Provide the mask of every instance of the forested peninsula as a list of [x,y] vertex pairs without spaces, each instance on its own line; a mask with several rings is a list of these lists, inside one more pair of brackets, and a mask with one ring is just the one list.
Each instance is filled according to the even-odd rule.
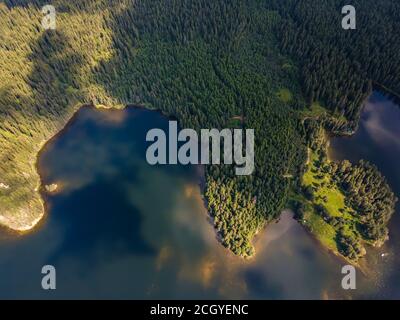
[[[323,144],[316,143],[321,137],[320,131],[343,134],[353,133],[356,128],[363,102],[377,85],[400,93],[400,3],[389,0],[352,0],[357,10],[357,30],[350,31],[341,29],[341,7],[347,3],[340,0],[309,1],[305,0],[172,0],[164,1],[58,0],[52,1],[57,13],[57,26],[55,30],[43,30],[41,7],[49,3],[42,0],[4,0],[0,7],[0,224],[21,231],[31,229],[42,217],[44,209],[40,193],[40,180],[35,166],[37,155],[44,143],[61,130],[82,104],[90,104],[121,108],[130,104],[140,104],[178,119],[183,128],[250,128],[255,130],[255,171],[252,176],[236,177],[232,166],[207,166],[205,200],[223,244],[235,254],[245,257],[254,255],[253,236],[268,223],[277,219],[282,209],[292,204],[307,222],[307,214],[316,215],[332,227],[345,215],[351,223],[332,229],[331,234],[340,254],[356,260],[363,253],[352,237],[375,243],[382,242],[387,236],[386,224],[393,212],[394,196],[376,168],[366,163],[337,165],[325,162]],[[321,199],[324,182],[338,188],[345,199],[345,212],[329,210]],[[361,181],[377,182],[383,187],[383,201],[371,187],[358,192],[355,184]],[[327,175],[318,179],[319,169]],[[355,194],[366,195],[360,200]]]

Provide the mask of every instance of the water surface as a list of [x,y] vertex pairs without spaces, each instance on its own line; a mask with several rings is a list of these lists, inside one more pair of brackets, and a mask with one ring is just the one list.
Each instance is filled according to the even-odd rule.
[[[326,251],[293,219],[291,212],[285,211],[280,221],[269,226],[256,237],[255,244],[258,253],[254,259],[244,260],[234,256],[220,245],[205,209],[199,186],[203,169],[198,166],[149,166],[145,160],[146,143],[144,137],[150,128],[168,129],[168,120],[159,113],[141,109],[129,108],[122,111],[110,110],[104,111],[84,107],[62,133],[48,144],[39,159],[40,173],[45,184],[57,183],[57,193],[45,196],[48,212],[42,224],[30,234],[21,237],[0,232],[0,298],[124,298],[155,299],[159,298],[202,299],[224,298],[263,299],[304,299],[349,298],[361,295],[370,296],[382,292],[380,281],[361,278],[358,292],[344,292],[341,288],[341,270],[343,262]],[[41,267],[47,264],[55,265],[57,272],[57,289],[53,291],[41,290]],[[391,241],[397,242],[394,219]],[[392,290],[386,288],[384,292],[393,296]],[[337,145],[337,157],[342,149]],[[346,142],[357,139],[357,135]],[[399,286],[392,285],[393,291]]]
[[[386,178],[396,196],[400,198],[400,172],[399,168],[400,160],[400,107],[379,92],[375,92],[366,103],[362,114],[359,128],[354,136],[347,138],[335,138],[331,140],[331,156],[338,160],[348,159],[353,162],[365,159],[376,165]],[[370,250],[369,259],[374,270],[379,273],[380,281],[380,287],[371,295],[375,298],[379,298],[400,299],[400,207],[398,202],[396,211],[389,225],[390,239],[382,249],[378,250]]]

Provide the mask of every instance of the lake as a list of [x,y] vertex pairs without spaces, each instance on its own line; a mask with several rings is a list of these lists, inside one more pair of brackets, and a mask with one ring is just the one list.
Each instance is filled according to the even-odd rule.
[[[149,166],[145,160],[146,144],[145,139],[147,131],[153,128],[168,129],[168,119],[157,112],[130,107],[123,110],[97,110],[84,106],[60,135],[48,143],[39,157],[38,166],[44,185],[57,184],[58,188],[53,194],[44,194],[48,211],[42,223],[28,235],[17,235],[4,231],[0,231],[0,299],[24,298],[47,299],[59,298],[94,299],[294,299],[318,299],[386,296],[397,297],[400,284],[392,281],[398,275],[400,263],[394,254],[399,242],[399,214],[392,221],[390,242],[383,250],[390,255],[384,259],[380,259],[380,252],[374,252],[371,259],[377,265],[375,276],[367,279],[360,274],[358,290],[345,293],[341,288],[341,268],[344,263],[321,247],[293,218],[291,211],[285,211],[278,223],[271,224],[255,238],[257,254],[252,260],[244,260],[234,256],[219,243],[203,202],[200,187],[203,177],[202,166]],[[354,137],[347,139],[342,138],[332,141],[335,158],[346,157],[356,160],[363,154],[350,144],[373,145],[386,144],[386,139],[371,138],[367,130],[381,126],[394,134],[398,129],[392,122],[400,112],[380,96],[374,95],[367,104],[359,130]],[[384,161],[376,163],[387,176],[394,189],[398,193],[399,181],[395,157],[384,154],[382,150],[393,150],[390,144],[379,152],[380,156],[390,159],[392,167]],[[52,264],[57,270],[57,290],[46,291],[41,288],[42,266]],[[393,112],[387,120],[383,114]]]
[[[338,160],[348,159],[352,162],[356,162],[361,159],[365,159],[376,165],[386,178],[392,189],[398,198],[400,198],[400,172],[399,168],[400,158],[400,107],[379,92],[374,92],[373,94],[365,104],[361,118],[360,125],[355,135],[349,138],[342,138],[336,137],[331,140],[331,157]],[[397,204],[396,211],[389,225],[390,239],[381,250],[371,250],[368,258],[373,268],[379,275],[379,288],[371,297],[382,299],[400,299],[400,207],[398,202]],[[386,257],[381,257],[383,253]]]

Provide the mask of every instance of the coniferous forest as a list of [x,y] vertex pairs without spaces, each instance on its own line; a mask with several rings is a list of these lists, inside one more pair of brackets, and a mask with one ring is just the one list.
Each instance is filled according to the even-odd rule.
[[[355,126],[359,116],[363,101],[370,95],[372,88],[386,89],[396,96],[400,92],[399,37],[395,30],[399,30],[400,26],[400,4],[396,1],[355,0],[350,2],[326,0],[318,1],[272,0],[271,8],[277,10],[286,22],[278,26],[280,48],[298,61],[301,69],[302,89],[309,102],[318,101],[338,116],[343,116]],[[342,16],[340,8],[348,4],[354,6],[357,10],[357,29],[352,32],[347,32],[337,25]]]
[[[240,117],[240,127],[255,129],[255,171],[252,176],[236,177],[232,166],[207,166],[206,171],[207,186],[205,194],[211,216],[224,245],[238,255],[250,257],[254,252],[251,242],[255,234],[268,223],[279,217],[280,211],[286,207],[293,190],[300,192],[302,176],[306,170],[307,150],[316,136],[311,133],[318,129],[339,132],[355,130],[363,102],[376,86],[391,94],[400,93],[400,37],[399,32],[400,3],[390,0],[353,0],[358,10],[358,24],[356,32],[341,29],[341,9],[345,2],[340,0],[211,0],[122,1],[102,0],[52,0],[57,12],[57,26],[55,30],[43,30],[41,8],[47,1],[7,0],[0,3],[0,184],[0,223],[14,229],[26,229],[40,219],[44,209],[39,192],[40,180],[36,170],[36,157],[45,142],[61,130],[82,104],[90,104],[121,108],[129,104],[136,104],[159,110],[179,120],[180,126],[194,129],[235,127],[232,119]],[[391,217],[392,210],[375,211],[384,201],[365,203],[356,196],[356,180],[376,176],[375,169],[363,163],[336,176],[349,191],[351,203],[363,211],[362,234],[371,239],[380,238],[387,231],[383,227]],[[312,106],[317,104],[325,111],[323,116],[314,114]],[[314,128],[309,129],[304,118],[312,118]],[[388,190],[388,201],[395,201]]]

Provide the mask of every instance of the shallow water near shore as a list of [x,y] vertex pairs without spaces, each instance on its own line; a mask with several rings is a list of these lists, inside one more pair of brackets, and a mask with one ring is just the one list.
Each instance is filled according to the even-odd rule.
[[[381,283],[389,276],[379,276],[379,281],[359,277],[359,289],[355,292],[344,292],[341,288],[341,268],[344,263],[321,247],[293,218],[291,211],[285,211],[278,223],[273,223],[259,233],[255,240],[257,255],[248,261],[234,256],[219,243],[205,208],[199,185],[202,178],[202,166],[149,166],[145,160],[146,143],[144,137],[150,128],[168,129],[168,119],[157,112],[128,107],[124,110],[100,110],[84,107],[60,135],[46,146],[40,156],[38,166],[44,185],[57,184],[56,193],[44,195],[48,209],[45,219],[36,230],[24,236],[17,236],[0,231],[0,298],[50,298],[195,299],[199,298],[288,299],[312,299],[368,297],[386,292],[392,298],[397,293],[382,288]],[[48,264],[54,265],[57,271],[57,289],[53,291],[41,290],[41,267]],[[390,241],[396,241],[396,233],[394,219],[391,228],[393,235]],[[377,258],[377,266],[382,267],[381,259]]]

